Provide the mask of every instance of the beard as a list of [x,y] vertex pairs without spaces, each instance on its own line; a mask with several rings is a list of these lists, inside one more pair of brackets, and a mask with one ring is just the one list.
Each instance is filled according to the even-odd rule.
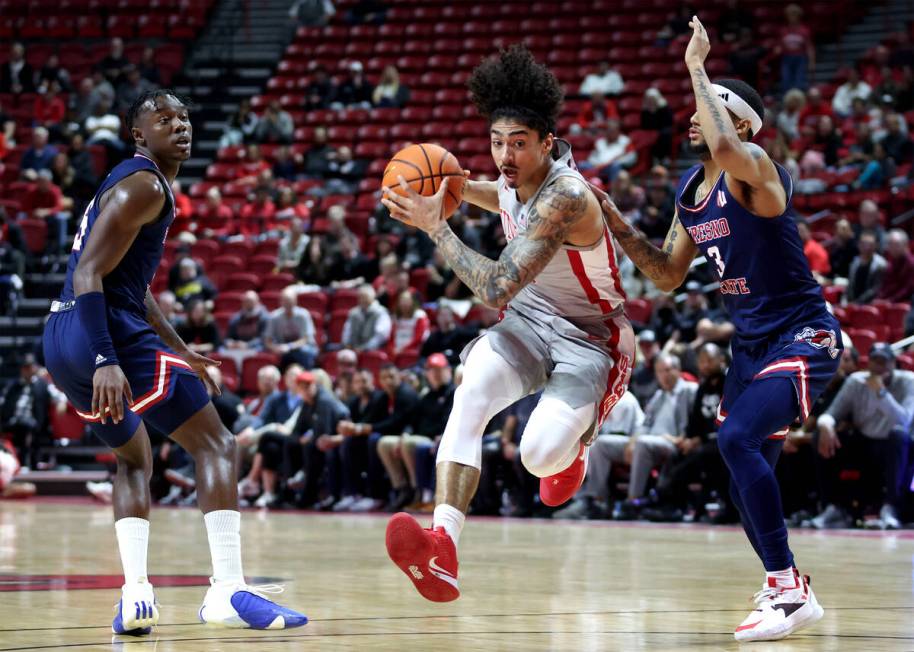
[[689,152],[698,157],[702,161],[709,161],[712,157],[708,144],[706,142],[702,142],[696,145],[689,144],[688,147]]

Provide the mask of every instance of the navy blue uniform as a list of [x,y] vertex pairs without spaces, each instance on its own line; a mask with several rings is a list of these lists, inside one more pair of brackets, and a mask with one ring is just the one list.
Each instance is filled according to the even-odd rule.
[[[758,217],[742,206],[731,193],[723,172],[698,206],[690,202],[703,178],[703,167],[699,163],[684,175],[676,192],[679,219],[720,280],[720,290],[736,331],[732,343],[733,361],[728,373],[718,417],[720,423],[726,418],[730,407],[755,378],[789,377],[795,385],[799,407],[799,419],[806,420],[813,404],[837,369],[842,346],[838,322],[827,310],[820,288],[811,274],[796,227],[792,203],[792,183],[788,173],[776,164],[788,201],[784,213],[774,218]],[[784,437],[789,423],[773,437]]]
[[[109,446],[117,447],[126,443],[135,432],[142,418],[164,433],[171,433],[200,409],[209,401],[204,385],[187,363],[163,342],[146,320],[145,295],[160,262],[168,229],[174,218],[174,201],[167,181],[152,160],[140,154],[116,166],[102,184],[83,216],[69,259],[65,284],[59,300],[52,307],[52,313],[44,331],[43,341],[46,365],[57,386],[63,390],[80,415]],[[100,213],[99,202],[105,193],[127,177],[140,171],[151,171],[159,177],[168,194],[161,213],[156,221],[143,226],[120,262],[102,281],[107,311],[107,325],[121,367],[130,385],[134,401],[119,424],[101,423],[101,415],[90,413],[95,365],[88,338],[74,307],[73,275],[84,247],[93,234],[93,226]]]

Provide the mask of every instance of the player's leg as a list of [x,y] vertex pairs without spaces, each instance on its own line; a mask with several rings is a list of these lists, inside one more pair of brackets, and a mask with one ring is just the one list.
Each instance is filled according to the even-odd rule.
[[[240,515],[238,503],[235,438],[223,425],[215,408],[209,401],[200,379],[182,373],[177,379],[171,398],[149,416],[157,421],[157,427],[170,434],[195,460],[198,504],[204,514],[213,567],[211,585],[199,613],[200,619],[205,623],[232,627],[262,629],[279,629],[300,626],[308,621],[303,615],[275,604],[254,588],[245,584],[242,567],[240,531]],[[198,409],[188,418],[184,418],[194,408]]]
[[387,435],[380,438],[377,445],[377,453],[390,480],[393,491],[393,495],[386,508],[391,511],[398,511],[412,501],[412,495],[409,489],[408,479],[402,456],[402,444],[404,435]]
[[390,557],[410,578],[423,596],[432,601],[449,601],[458,598],[456,548],[465,520],[465,516],[477,488],[480,474],[483,432],[490,419],[524,395],[524,384],[518,372],[507,360],[494,350],[487,335],[474,344],[465,363],[463,380],[455,393],[453,407],[438,450],[436,473],[436,503],[432,528],[424,529],[413,517],[403,513],[395,515],[388,524],[386,542]]
[[795,386],[789,378],[775,377],[753,381],[731,406],[727,417],[718,434],[718,443],[724,459],[731,472],[741,510],[749,522],[767,574],[765,584],[756,599],[757,607],[734,632],[737,640],[770,640],[785,637],[792,632],[821,618],[822,612],[808,584],[808,578],[801,577],[794,567],[782,511],[779,487],[770,462],[762,452],[763,445],[771,461],[775,459],[772,449],[781,443],[765,443],[770,435],[780,431],[793,422],[798,413],[798,401]]

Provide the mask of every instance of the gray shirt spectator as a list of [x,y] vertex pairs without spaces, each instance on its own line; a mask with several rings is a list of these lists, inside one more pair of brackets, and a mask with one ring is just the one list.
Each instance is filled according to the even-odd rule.
[[887,261],[881,255],[876,252],[876,236],[871,232],[865,232],[860,235],[858,243],[859,255],[855,257],[850,266],[847,293],[848,301],[856,303],[868,303],[876,297],[881,287],[883,278],[887,267]]
[[661,387],[655,392],[645,408],[644,419],[640,434],[683,436],[687,427],[689,415],[691,411],[698,385],[680,378],[669,392]]
[[834,430],[837,421],[850,420],[858,431],[865,436],[874,439],[886,439],[893,428],[908,429],[914,414],[914,372],[903,370],[893,370],[889,383],[878,391],[874,391],[867,383],[872,372],[864,371],[851,374],[838,393],[830,407],[818,418],[818,425]]
[[388,311],[376,301],[374,289],[369,284],[359,288],[359,304],[350,311],[342,333],[342,343],[347,347],[358,351],[365,350],[379,349],[385,346],[389,340],[391,329],[391,320]]
[[278,353],[284,353],[290,349],[315,345],[315,328],[311,315],[308,310],[297,305],[295,291],[286,289],[281,296],[281,307],[271,312],[267,324],[264,334],[264,341],[267,348]]

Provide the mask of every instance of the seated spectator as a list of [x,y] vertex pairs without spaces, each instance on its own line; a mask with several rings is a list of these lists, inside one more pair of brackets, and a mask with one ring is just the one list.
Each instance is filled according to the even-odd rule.
[[285,367],[294,362],[307,369],[312,367],[318,351],[313,320],[309,311],[297,305],[297,292],[292,288],[286,288],[280,295],[280,307],[270,313],[263,337],[264,349],[281,356],[280,366]]
[[597,139],[593,151],[581,169],[595,169],[600,177],[611,182],[622,169],[629,167],[637,161],[637,152],[631,149],[631,139],[621,132],[619,121],[610,119],[607,124],[604,134]]
[[914,143],[912,143],[910,136],[907,132],[903,116],[896,113],[891,113],[885,117],[886,134],[879,142],[885,150],[887,156],[893,160],[897,165],[910,163],[914,152]]
[[336,258],[332,251],[328,251],[323,236],[313,235],[310,240],[296,270],[296,277],[306,286],[328,287],[334,279],[332,275],[335,265]]
[[85,130],[88,136],[87,144],[92,145],[98,144],[117,151],[124,150],[124,144],[120,139],[121,120],[111,109],[111,105],[107,98],[102,98],[98,102],[92,115],[87,118],[85,124]]
[[189,196],[184,193],[180,180],[176,178],[171,185],[172,194],[174,198],[175,219],[169,229],[169,234],[173,237],[182,232],[190,230],[190,225],[193,214],[193,207]]
[[108,54],[97,64],[97,68],[112,85],[116,87],[123,79],[126,74],[128,68],[132,65],[128,58],[124,55],[124,46],[121,38],[116,37],[111,39],[110,50]]
[[207,190],[204,204],[197,209],[197,230],[204,238],[223,238],[238,233],[233,212],[231,208],[223,202],[221,193],[218,187],[214,186]]
[[275,150],[274,157],[274,161],[272,169],[273,177],[278,180],[294,181],[297,175],[298,169],[302,161],[301,156],[293,153],[288,145],[282,145]]
[[383,24],[386,15],[387,7],[387,3],[377,0],[357,0],[350,10],[346,12],[345,18],[348,25],[367,24],[372,23],[378,25]]
[[176,327],[176,332],[192,351],[203,354],[211,353],[220,347],[220,336],[211,312],[207,308],[206,303],[199,299],[192,299],[185,304],[186,319]]
[[666,184],[659,181],[649,181],[647,187],[646,202],[642,209],[638,227],[650,240],[664,240],[671,224],[675,211],[675,195]]
[[219,148],[241,145],[247,143],[253,140],[255,131],[259,122],[259,118],[253,110],[249,99],[245,98],[240,101],[238,111],[229,118],[224,132],[219,141]]
[[401,84],[398,70],[392,65],[387,65],[383,70],[377,86],[375,88],[372,95],[372,101],[375,106],[380,107],[402,107],[408,102],[410,94],[409,88]]
[[387,511],[396,512],[413,503],[431,503],[431,495],[419,495],[416,471],[416,448],[422,445],[436,446],[444,431],[453,403],[455,387],[452,381],[452,369],[443,354],[432,354],[425,363],[425,376],[428,387],[410,413],[402,433],[383,436],[377,442],[377,452],[391,481],[394,494],[386,507]]
[[851,166],[861,169],[873,158],[875,143],[872,137],[871,128],[867,122],[861,122],[854,125],[855,135],[855,139],[847,148],[846,154],[839,162],[839,167],[847,167]]
[[337,204],[329,208],[327,214],[327,229],[324,235],[325,241],[329,249],[333,250],[334,252],[338,251],[341,244],[344,239],[355,237],[351,230],[346,226],[346,209],[344,205]]
[[265,171],[272,171],[270,164],[264,159],[260,147],[256,144],[251,143],[246,148],[244,158],[237,168],[235,181],[240,184],[249,185],[257,185],[261,180],[261,174]]
[[910,303],[914,294],[914,258],[909,249],[909,239],[907,233],[900,229],[896,228],[889,231],[886,238],[885,257],[887,264],[879,291],[877,294],[878,298],[895,303]]
[[279,369],[273,365],[265,365],[258,370],[257,377],[257,392],[253,397],[246,400],[242,413],[231,430],[237,434],[254,425],[272,396],[277,393],[281,377]]
[[[914,372],[895,369],[895,354],[887,343],[875,343],[869,353],[868,371],[852,373],[840,390],[829,408],[818,418],[817,457],[817,475],[820,479],[820,502],[827,507],[817,519],[822,527],[847,526],[845,511],[858,501],[862,508],[881,504],[879,516],[883,528],[898,529],[903,487],[906,483],[906,452],[909,445],[909,428],[914,412]],[[862,471],[864,495],[857,500],[841,495],[843,483],[839,482],[840,471],[850,467]]]
[[785,9],[785,16],[787,24],[782,27],[779,36],[779,44],[776,51],[781,57],[781,88],[784,93],[796,87],[804,91],[807,87],[807,75],[815,66],[815,51],[811,31],[802,21],[803,10],[798,4],[790,4]]
[[11,293],[18,293],[15,288],[19,283],[12,276],[17,276],[19,281],[24,277],[26,260],[28,256],[28,251],[22,230],[16,220],[10,217],[4,207],[0,205],[0,269],[4,270],[0,274],[0,313],[9,315]]
[[257,238],[268,232],[273,228],[276,211],[276,207],[272,199],[271,190],[269,186],[261,184],[257,186],[247,202],[241,209],[239,215],[239,233],[252,238]]
[[109,106],[113,106],[115,101],[116,95],[115,89],[111,82],[106,78],[102,71],[96,68],[92,71],[93,92],[97,94],[99,100],[107,100]]
[[315,128],[312,146],[304,153],[303,172],[305,177],[321,179],[329,175],[330,169],[330,163],[336,156],[335,150],[327,143],[327,131],[326,127],[319,126]]
[[241,398],[225,386],[223,377],[220,367],[211,365],[206,368],[207,373],[215,386],[219,391],[214,393],[208,385],[207,392],[224,426],[231,431],[244,410]]
[[440,304],[436,316],[436,329],[432,331],[422,345],[420,351],[420,356],[425,359],[436,353],[441,353],[445,355],[451,365],[460,365],[460,354],[466,345],[476,337],[479,329],[469,326],[461,326],[457,321],[453,311],[448,304]]
[[58,151],[55,147],[48,145],[49,131],[43,127],[37,127],[32,130],[32,146],[25,151],[20,162],[20,169],[22,177],[27,180],[33,181],[37,180],[39,170],[49,170]]
[[326,68],[322,65],[318,64],[313,69],[310,80],[305,88],[304,95],[305,99],[303,109],[306,111],[310,111],[329,108],[332,102],[336,102],[339,94],[339,89],[330,76]]
[[881,142],[875,142],[873,150],[873,155],[864,167],[860,175],[852,184],[852,188],[856,190],[875,190],[885,187],[894,175],[896,167],[895,162],[887,153]]
[[169,288],[181,304],[186,304],[195,299],[211,303],[217,292],[211,281],[206,276],[195,261],[188,256],[181,259],[177,264],[178,272],[173,282],[169,282]]
[[572,127],[572,131],[583,131],[590,134],[599,134],[605,129],[609,120],[613,119],[618,120],[620,116],[615,101],[606,98],[603,94],[596,92],[591,95],[589,100],[583,104]]
[[155,89],[156,85],[142,77],[140,70],[135,65],[131,64],[124,68],[123,81],[117,86],[116,95],[116,109],[121,113],[125,113],[136,100],[144,93]]
[[752,28],[745,24],[736,31],[737,36],[729,55],[730,72],[732,76],[741,79],[754,88],[759,86],[760,67],[768,52],[767,48],[761,45]]
[[819,117],[815,131],[812,137],[805,140],[803,149],[810,151],[820,152],[824,158],[824,163],[828,168],[832,168],[838,164],[839,158],[839,153],[843,146],[843,140],[840,131],[835,127],[832,117],[825,115]]
[[582,486],[571,503],[554,513],[553,518],[581,520],[608,518],[613,510],[610,491],[610,480],[612,463],[630,465],[630,451],[633,438],[644,422],[644,414],[635,396],[627,390],[613,408],[606,419],[600,427],[598,435],[591,446],[586,475]]
[[41,169],[38,174],[37,182],[27,193],[24,199],[23,207],[30,215],[34,219],[44,220],[48,226],[48,238],[46,252],[56,254],[66,251],[69,243],[67,228],[73,205],[72,199],[64,197],[59,187],[52,182],[53,175],[49,169]]
[[399,293],[396,299],[395,306],[391,312],[392,324],[389,346],[389,352],[392,357],[404,352],[413,351],[417,352],[429,335],[430,325],[428,317],[420,305],[414,294],[406,290]]
[[656,161],[669,160],[671,153],[672,141],[673,113],[660,91],[652,87],[645,91],[641,114],[641,129],[655,132],[659,135],[651,150],[652,158]]
[[156,87],[160,86],[162,81],[156,58],[155,48],[148,46],[143,49],[140,61],[137,65],[141,77],[152,84]]
[[[623,216],[632,221],[637,221],[641,216],[641,211],[645,203],[645,192],[643,188],[632,180],[631,175],[625,170],[621,170],[612,181],[610,194]],[[662,237],[666,237],[665,231]]]
[[278,229],[284,232],[288,230],[293,219],[308,221],[311,213],[307,205],[303,202],[299,201],[293,189],[288,186],[283,186],[279,190],[273,222],[274,229]]
[[877,251],[876,235],[869,231],[865,231],[858,237],[858,256],[854,258],[850,266],[846,296],[848,302],[864,304],[872,301],[879,293],[887,266],[887,262]]
[[695,11],[691,5],[686,4],[678,6],[674,13],[670,16],[667,22],[664,26],[657,34],[657,44],[664,47],[677,37],[691,32],[691,28],[689,24],[693,15],[695,15]]
[[850,267],[858,251],[857,240],[849,220],[845,219],[839,219],[835,226],[835,233],[826,245],[829,252],[829,261],[833,276],[847,279],[849,277]]
[[7,383],[0,394],[0,431],[12,434],[13,444],[23,465],[36,470],[39,462],[39,451],[42,446],[50,444],[49,415],[51,400],[47,382],[39,376],[40,369],[33,354],[27,352],[21,359],[18,376]]
[[35,74],[33,68],[25,59],[25,48],[20,42],[13,42],[10,48],[9,60],[0,65],[0,93],[6,94],[11,93],[17,95],[23,93],[31,93],[35,91]]
[[824,247],[812,237],[811,229],[806,221],[798,218],[796,222],[799,235],[803,245],[803,252],[809,264],[810,269],[818,281],[822,283],[824,277],[831,275],[831,267],[828,253]]
[[861,79],[859,72],[855,66],[851,66],[845,70],[845,81],[836,90],[832,100],[832,107],[836,115],[842,118],[846,118],[851,114],[853,101],[856,97],[867,102],[872,92],[872,88],[866,82]]
[[353,235],[340,239],[339,255],[336,257],[334,266],[330,273],[333,287],[351,287],[364,284],[373,275],[372,265],[360,250],[358,238]]
[[883,251],[885,244],[885,230],[882,224],[883,219],[878,204],[874,201],[870,199],[865,199],[860,202],[856,223],[852,226],[857,239],[865,231],[869,231],[875,236],[877,251]]
[[654,369],[654,361],[661,351],[655,332],[649,328],[639,332],[636,339],[638,347],[637,361],[632,372],[628,389],[635,395],[640,405],[645,405],[659,387]]
[[264,113],[259,120],[254,133],[254,138],[260,143],[291,143],[294,130],[294,124],[291,115],[283,109],[278,101],[274,100],[267,107]]
[[66,106],[60,95],[61,87],[57,81],[51,81],[44,93],[37,95],[33,108],[34,122],[35,126],[43,126],[51,132],[56,132],[59,138],[62,133],[61,129],[66,113]]
[[743,29],[751,29],[753,25],[754,19],[753,12],[749,9],[740,6],[740,0],[727,0],[726,4],[719,16],[716,24],[717,30],[717,35],[723,42],[728,43],[736,41]]
[[685,284],[686,295],[683,304],[676,317],[678,341],[690,343],[696,348],[701,345],[697,341],[697,332],[698,324],[711,316],[707,298],[703,292],[703,286],[699,281],[691,280]]
[[249,290],[242,295],[242,303],[241,308],[230,320],[224,344],[225,348],[231,350],[259,350],[262,345],[262,341],[268,322],[268,315],[255,291]]
[[410,269],[424,267],[431,261],[434,249],[434,244],[425,232],[414,227],[406,226],[398,244],[396,251],[399,258],[406,267]]
[[806,106],[806,96],[802,90],[796,88],[789,91],[784,95],[782,109],[778,114],[776,122],[777,128],[784,136],[789,144],[798,140],[801,136],[800,125],[800,118]]
[[329,168],[326,174],[329,180],[325,187],[325,194],[349,194],[354,193],[359,181],[365,177],[369,163],[362,159],[354,159],[351,147],[343,146],[338,149],[334,158],[330,161]]
[[[436,247],[432,253],[432,259],[426,266],[429,276],[425,299],[430,302],[436,301],[442,298],[453,299],[468,299],[471,295],[466,287],[449,266],[440,250]],[[365,278],[371,278],[370,274]]]
[[75,125],[81,126],[89,116],[93,114],[96,106],[101,96],[95,89],[95,85],[92,77],[86,76],[80,81],[76,91],[70,95],[69,102],[70,117]]
[[371,350],[377,350],[383,348],[389,340],[391,332],[391,319],[388,311],[377,302],[374,288],[367,284],[358,289],[358,305],[352,308],[344,325],[341,344],[356,351]]
[[608,61],[603,61],[599,63],[597,70],[586,75],[579,89],[578,94],[582,96],[592,96],[597,93],[607,96],[616,96],[621,95],[624,89],[624,81],[622,77],[615,69],[611,68]]
[[815,132],[820,122],[821,116],[828,116],[834,123],[835,117],[830,104],[823,98],[820,88],[816,87],[809,88],[806,98],[806,103],[799,116],[798,121],[801,136],[812,136]]
[[159,309],[166,321],[174,327],[180,322],[176,304],[177,303],[175,295],[170,290],[163,290],[156,298]]
[[[352,381],[358,369],[358,356],[356,352],[349,349],[341,349],[335,353],[337,370],[335,381],[338,383],[336,393],[338,397],[348,403],[351,398],[355,395],[355,391],[352,386]],[[347,383],[345,387],[343,383]]]
[[372,85],[365,76],[363,66],[360,61],[352,61],[349,65],[349,76],[340,86],[336,103],[340,108],[345,107],[371,108],[372,95],[374,90]]
[[304,232],[304,225],[301,219],[294,217],[289,220],[289,229],[284,234],[280,241],[277,258],[277,266],[280,271],[294,271],[298,266],[308,244],[309,238]]
[[296,0],[290,8],[288,16],[297,21],[299,25],[314,26],[324,26],[336,12],[336,10],[331,0]]

